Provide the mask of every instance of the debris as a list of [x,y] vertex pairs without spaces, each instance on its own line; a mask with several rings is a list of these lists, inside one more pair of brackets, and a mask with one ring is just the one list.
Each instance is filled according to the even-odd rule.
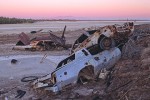
[[16,59],[12,59],[11,62],[11,64],[16,64],[18,61]]
[[29,77],[25,77],[21,79],[21,82],[31,82],[38,79],[38,77],[36,76],[27,76]]
[[44,59],[48,56],[47,55],[46,53],[42,58],[40,62],[41,63],[43,63]]
[[94,89],[81,88],[83,89],[74,90],[74,93],[76,93],[82,96],[88,96],[92,94],[93,90]]
[[19,99],[23,97],[26,93],[26,91],[21,90],[17,90],[17,96],[15,96],[15,98],[19,98]]
[[25,45],[29,45],[30,43],[30,39],[23,31],[20,35],[19,33],[19,41],[15,44],[21,46]]
[[105,68],[101,70],[98,78],[105,79],[107,76],[109,72],[110,71],[105,70],[107,69]]
[[43,29],[41,29],[37,31],[31,31],[30,33],[34,34],[35,33],[41,32]]
[[32,31],[29,33],[33,33],[31,34],[36,33],[37,33],[37,31]]
[[70,45],[66,45],[65,35],[64,37],[64,35],[66,30],[66,26],[65,26],[61,37],[59,37],[51,33],[51,31],[50,31],[48,36],[43,36],[35,37],[31,39],[24,33],[21,33],[19,36],[19,40],[16,45],[16,46],[13,47],[13,50],[29,50],[33,51],[38,50],[42,51],[46,50],[50,50],[55,49],[61,47],[65,49],[66,49],[70,48],[68,46]]

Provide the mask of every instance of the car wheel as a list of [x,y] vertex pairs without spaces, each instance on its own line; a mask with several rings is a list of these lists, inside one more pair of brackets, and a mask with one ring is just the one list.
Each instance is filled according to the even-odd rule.
[[93,80],[95,77],[94,72],[94,68],[91,66],[86,66],[86,67],[82,69],[79,73],[78,78],[78,83],[80,83],[84,84],[84,82],[86,82],[90,80]]
[[113,38],[104,37],[100,39],[99,38],[99,43],[98,43],[101,49],[106,50],[111,49],[109,48],[115,47],[115,42]]

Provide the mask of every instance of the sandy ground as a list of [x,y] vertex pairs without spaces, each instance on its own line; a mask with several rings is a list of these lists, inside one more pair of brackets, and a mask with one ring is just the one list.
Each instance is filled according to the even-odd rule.
[[[139,100],[148,100],[148,98],[150,98],[145,92],[149,93],[150,91],[146,89],[147,90],[143,89],[144,92],[140,92],[143,90],[139,90],[141,91],[136,93],[134,91],[132,92],[127,93],[125,92],[129,90],[119,90],[115,91],[112,93],[107,93],[105,92],[106,86],[106,81],[104,80],[100,80],[91,82],[86,84],[87,85],[82,85],[78,84],[72,88],[66,89],[63,90],[61,94],[55,95],[43,92],[44,91],[36,91],[32,89],[28,83],[24,83],[19,80],[24,76],[33,75],[41,76],[50,73],[50,71],[54,70],[55,67],[58,62],[69,54],[69,50],[64,50],[58,51],[60,50],[50,51],[24,51],[12,50],[12,48],[18,40],[18,34],[0,34],[0,69],[1,67],[0,74],[0,100],[6,100],[3,98],[8,98],[8,100],[18,100],[18,99],[14,97],[17,95],[17,90],[22,90],[26,91],[26,94],[20,99],[23,100],[52,100],[56,99],[65,100],[70,98],[88,100],[99,100],[99,99],[106,100],[116,100],[126,93],[128,98],[132,98],[128,100],[136,100],[138,99],[137,94],[141,93],[140,97],[141,99]],[[109,88],[107,90],[111,90],[115,89],[118,85],[121,85],[127,81],[128,74],[131,74],[140,71],[143,73],[149,73],[150,68],[145,66],[149,66],[149,58],[148,53],[150,45],[150,36],[145,36],[147,37],[142,37],[137,40],[136,41],[136,46],[134,47],[137,51],[131,54],[135,53],[132,57],[127,55],[119,61],[116,65],[116,72],[112,75],[116,77],[111,81],[113,82]],[[72,44],[79,35],[83,33],[83,30],[78,30],[76,31],[67,31],[65,35],[66,37],[67,43]],[[134,32],[139,34],[141,30],[143,31],[148,30],[149,32],[150,26],[150,25],[139,25],[141,26],[136,26],[136,31]],[[32,38],[33,37],[41,35],[45,35],[48,33],[44,33],[30,34],[31,33],[27,34]],[[17,59],[18,63],[14,65],[15,64],[11,64],[11,59]],[[40,63],[40,62],[42,58],[45,54],[47,55],[46,59],[44,59],[43,63]],[[59,36],[61,36],[61,31],[59,32],[52,32],[55,34]],[[136,78],[136,74],[134,75],[130,75],[132,80]],[[142,83],[146,85],[149,90],[150,87],[148,87],[147,83]],[[133,90],[138,91],[137,88],[133,88]],[[147,53],[142,53],[142,52],[146,52]],[[146,65],[144,65],[145,63],[146,61]],[[145,71],[145,69],[149,69]],[[98,99],[94,99],[94,98],[98,98]],[[149,79],[148,81],[145,82],[149,82]],[[139,88],[142,89],[142,87]],[[118,79],[119,76],[119,81]],[[87,95],[82,95],[85,94]]]

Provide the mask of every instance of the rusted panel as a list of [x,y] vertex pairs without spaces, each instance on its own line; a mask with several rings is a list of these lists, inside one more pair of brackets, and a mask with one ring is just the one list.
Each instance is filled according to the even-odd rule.
[[39,36],[32,39],[31,41],[35,41],[46,40],[50,40],[50,36],[49,35],[47,36],[40,36],[39,38]]
[[65,45],[65,40],[64,39],[57,36],[51,33],[50,34],[50,38],[53,42],[62,46]]
[[20,35],[19,33],[19,41],[16,45],[19,45],[19,42],[23,42],[22,43],[22,45],[29,45],[30,43],[30,39],[23,31]]
[[65,25],[62,35],[61,39],[62,37],[62,39],[65,38],[64,33],[65,35],[66,29],[66,25]]
[[[66,26],[65,26],[61,37],[59,37],[55,35],[50,32],[50,34],[46,36],[40,36],[33,38],[30,40],[30,39],[26,34],[22,32],[19,36],[19,40],[16,45],[18,45],[13,48],[13,49],[18,50],[18,49],[23,50],[25,49],[22,49],[27,47],[17,47],[20,46],[26,46],[28,45],[32,48],[30,49],[29,47],[29,50],[33,50],[31,49],[38,50],[48,50],[59,47],[63,47],[63,48],[67,49],[71,46],[67,45],[65,45],[66,39],[65,41],[65,37],[64,35],[66,30]],[[43,30],[38,30],[41,31]]]
[[64,47],[66,42],[64,34],[65,34],[66,28],[68,26],[65,25],[63,32],[61,37],[59,37],[51,33],[50,34],[50,39],[55,43],[59,45]]

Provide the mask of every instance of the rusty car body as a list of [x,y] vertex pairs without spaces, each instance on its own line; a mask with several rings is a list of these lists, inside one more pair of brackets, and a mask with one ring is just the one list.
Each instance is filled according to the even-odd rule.
[[65,25],[64,30],[61,37],[59,37],[55,35],[50,32],[49,31],[49,35],[45,36],[38,36],[31,39],[30,39],[28,35],[22,32],[19,36],[19,40],[16,45],[16,46],[13,47],[13,49],[18,50],[30,50],[34,51],[37,50],[41,50],[41,51],[54,49],[60,47],[62,47],[66,49],[68,48],[65,43],[66,43],[65,36],[64,36],[66,28],[66,27]]
[[99,44],[100,49],[107,50],[105,49],[109,49],[113,47],[118,46],[119,46],[121,41],[122,45],[124,43],[128,40],[128,38],[132,33],[134,30],[134,23],[132,22],[127,22],[122,25],[115,25],[117,24],[113,25],[105,26],[101,28],[98,30],[96,30],[88,31],[82,34],[75,42],[72,46],[71,51],[71,53],[73,53],[83,48],[89,47],[96,44]]

